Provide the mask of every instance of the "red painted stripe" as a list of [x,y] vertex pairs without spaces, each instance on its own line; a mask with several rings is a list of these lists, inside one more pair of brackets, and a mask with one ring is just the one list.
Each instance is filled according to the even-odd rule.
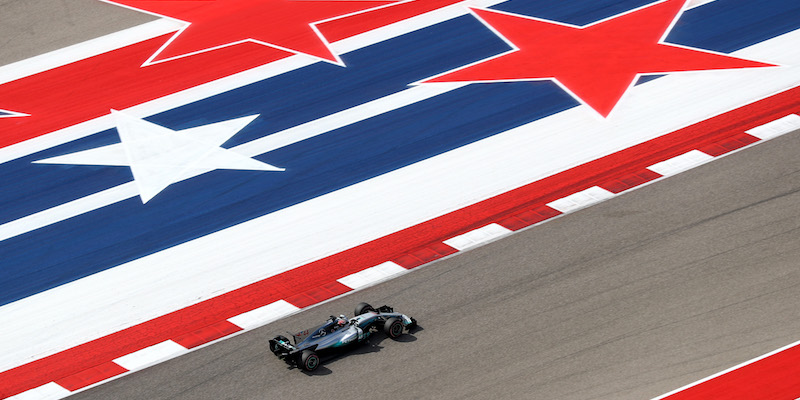
[[[210,81],[283,58],[292,54],[271,48],[250,43],[221,49],[187,58],[141,68],[141,64],[173,35],[169,34],[14,81],[0,85],[0,97],[3,105],[15,110],[19,109],[32,116],[0,120],[0,148],[108,114],[110,109],[123,109]],[[218,62],[224,58],[227,62]],[[82,101],[70,101],[77,98]]]
[[60,379],[54,382],[71,391],[75,391],[124,373],[129,371],[128,370],[111,361],[102,364],[67,377]]
[[352,290],[352,289],[336,281],[333,281],[287,298],[285,300],[289,303],[299,308],[304,308],[324,301],[348,292]]
[[429,259],[418,249],[442,249],[439,245],[442,241],[494,222],[521,215],[527,210],[535,210],[552,201],[599,184],[640,171],[649,166],[697,148],[725,141],[747,130],[800,110],[800,87],[782,93],[685,128],[667,135],[585,164],[420,224],[295,269],[84,344],[4,372],[0,373],[0,395],[12,395],[79,372],[157,343],[174,338],[276,301],[311,291],[335,280],[389,260],[404,260],[411,252],[418,260]]
[[800,346],[795,346],[744,366],[671,395],[663,398],[665,400],[745,400],[759,399],[782,400],[793,400],[800,397]]
[[450,5],[457,3],[461,0],[414,0],[405,3],[338,20],[328,22],[318,25],[320,31],[327,40],[331,43],[354,36],[361,33],[366,32]]
[[[146,67],[139,67],[173,35],[168,34],[14,81],[0,85],[0,108],[26,113],[29,117],[0,119],[0,147],[8,146],[108,114],[110,109],[123,109],[278,60],[293,54],[253,43],[246,43]],[[456,0],[417,0],[324,23],[317,26],[325,37],[332,42],[365,32],[454,3]]]
[[191,349],[243,330],[242,328],[234,324],[224,320],[196,330],[172,339],[175,342],[188,349]]

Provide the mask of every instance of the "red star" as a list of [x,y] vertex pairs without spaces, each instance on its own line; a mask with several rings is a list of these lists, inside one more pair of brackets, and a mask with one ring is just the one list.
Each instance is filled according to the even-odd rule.
[[664,0],[605,20],[581,27],[486,9],[472,9],[476,16],[511,45],[514,49],[508,52],[440,75],[422,82],[494,82],[527,81],[552,79],[579,101],[589,106],[606,118],[626,91],[635,83],[639,75],[702,70],[766,67],[774,65],[737,58],[726,55],[664,43],[663,39],[680,14],[686,0]]
[[342,65],[340,58],[332,52],[327,41],[320,33],[315,24],[396,3],[395,1],[377,0],[373,1],[355,0],[321,0],[317,1],[299,0],[295,1],[289,0],[104,0],[110,3],[124,6],[157,15],[172,18],[187,23],[186,27],[179,31],[144,64],[164,61],[246,42],[253,42],[293,53],[304,54]]

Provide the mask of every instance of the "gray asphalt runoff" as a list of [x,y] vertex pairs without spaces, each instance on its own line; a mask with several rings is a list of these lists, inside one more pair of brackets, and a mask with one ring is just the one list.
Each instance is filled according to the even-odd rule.
[[153,16],[94,0],[0,0],[0,65],[8,64],[124,29],[157,19]]
[[[794,132],[492,243],[424,267],[396,279],[335,300],[70,397],[76,399],[344,399],[363,398],[436,399],[649,399],[776,349],[800,339],[800,163],[800,132]],[[46,1],[0,1],[2,64],[119,29],[116,20],[132,25],[149,19],[92,0]],[[308,374],[287,367],[266,349],[269,337],[311,327],[332,314],[347,313],[360,301],[389,305],[420,320],[421,329],[396,341],[378,335],[357,351],[324,363],[316,373]]]

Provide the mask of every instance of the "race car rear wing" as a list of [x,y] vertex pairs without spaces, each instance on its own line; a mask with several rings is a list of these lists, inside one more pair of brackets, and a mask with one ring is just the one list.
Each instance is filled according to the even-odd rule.
[[295,345],[299,343],[309,336],[313,330],[309,329],[306,329],[306,330],[299,332],[295,334],[291,334],[292,337],[294,341]]

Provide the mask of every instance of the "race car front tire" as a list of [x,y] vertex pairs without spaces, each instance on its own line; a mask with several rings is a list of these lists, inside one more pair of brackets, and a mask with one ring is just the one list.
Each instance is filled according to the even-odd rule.
[[395,339],[402,335],[403,331],[403,324],[401,320],[397,318],[393,317],[386,320],[384,324],[384,331],[389,338]]

